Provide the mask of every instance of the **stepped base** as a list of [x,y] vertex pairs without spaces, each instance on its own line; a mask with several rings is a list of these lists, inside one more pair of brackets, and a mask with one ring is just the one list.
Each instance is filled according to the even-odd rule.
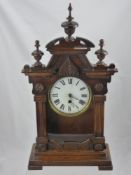
[[101,170],[111,170],[113,169],[108,144],[106,144],[106,149],[103,151],[87,151],[83,150],[75,151],[55,151],[49,150],[45,152],[38,152],[38,151],[35,147],[35,143],[32,148],[28,168],[30,170],[42,170],[42,167],[45,166],[98,166],[98,169]]

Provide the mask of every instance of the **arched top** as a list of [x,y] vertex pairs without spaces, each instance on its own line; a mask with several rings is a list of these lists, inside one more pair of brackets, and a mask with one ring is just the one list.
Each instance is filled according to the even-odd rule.
[[86,54],[89,50],[90,52],[90,48],[95,47],[95,46],[92,42],[87,39],[79,37],[77,37],[73,40],[67,40],[62,37],[60,38],[58,38],[53,40],[46,45],[47,50],[52,54],[67,54],[65,53],[72,54]]

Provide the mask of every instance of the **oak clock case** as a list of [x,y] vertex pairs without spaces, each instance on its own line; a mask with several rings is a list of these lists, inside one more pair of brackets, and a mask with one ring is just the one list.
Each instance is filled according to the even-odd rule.
[[104,61],[107,51],[103,50],[104,42],[103,38],[100,40],[98,49],[95,53],[98,59],[97,63],[93,65],[87,57],[87,53],[94,47],[95,47],[93,43],[87,39],[80,37],[75,38],[72,36],[78,26],[78,23],[74,21],[71,13],[72,11],[71,3],[68,8],[69,14],[66,21],[61,24],[64,29],[67,37],[61,37],[53,40],[46,45],[47,50],[52,54],[51,58],[47,66],[43,65],[41,61],[43,53],[39,48],[40,46],[38,39],[35,43],[36,50],[32,54],[36,62],[31,66],[25,65],[22,71],[29,78],[29,82],[33,85],[32,93],[33,93],[36,106],[36,114],[37,134],[36,143],[33,144],[29,161],[28,170],[40,170],[43,166],[58,165],[73,165],[94,166],[98,166],[99,170],[112,170],[112,163],[108,144],[105,142],[104,131],[104,104],[106,100],[107,88],[107,83],[111,82],[111,77],[117,70],[114,64],[107,65]]

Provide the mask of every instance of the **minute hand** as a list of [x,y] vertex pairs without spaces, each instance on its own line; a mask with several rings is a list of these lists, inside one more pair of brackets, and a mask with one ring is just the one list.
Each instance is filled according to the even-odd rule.
[[72,95],[71,97],[77,100],[81,100],[77,98]]
[[72,95],[72,99],[73,98],[79,101],[80,104],[84,105],[85,103],[86,102],[82,100],[77,98]]

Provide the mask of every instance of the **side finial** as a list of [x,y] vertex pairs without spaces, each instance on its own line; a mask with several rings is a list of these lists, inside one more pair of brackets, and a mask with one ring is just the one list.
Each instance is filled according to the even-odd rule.
[[36,40],[35,42],[35,46],[37,50],[39,50],[40,44],[39,45],[39,40]]
[[67,21],[63,22],[61,25],[64,29],[66,34],[68,35],[68,40],[71,40],[73,38],[71,37],[74,32],[75,32],[75,28],[78,27],[78,23],[72,20],[74,19],[72,16],[72,6],[70,2],[68,9],[69,13],[69,14],[67,18],[66,17]]
[[97,65],[104,65],[105,63],[104,64],[103,60],[108,53],[107,51],[103,49],[104,44],[104,40],[102,39],[100,39],[99,45],[100,47],[101,48],[94,53],[98,56],[96,57],[100,60],[97,62]]
[[36,40],[35,43],[36,50],[32,52],[32,56],[34,56],[34,58],[36,61],[33,65],[33,67],[42,67],[43,66],[41,62],[40,61],[44,53],[40,50],[39,49],[40,45],[38,40]]
[[104,45],[104,40],[102,39],[100,39],[100,44],[99,42],[100,50],[102,50]]

